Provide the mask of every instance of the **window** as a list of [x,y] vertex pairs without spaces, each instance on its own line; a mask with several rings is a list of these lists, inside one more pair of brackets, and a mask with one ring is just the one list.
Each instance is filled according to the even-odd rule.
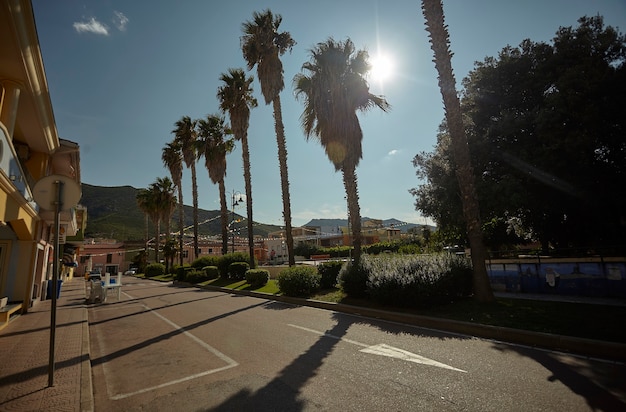
[[106,261],[106,263],[112,263],[112,254],[108,253],[110,254],[107,254]]

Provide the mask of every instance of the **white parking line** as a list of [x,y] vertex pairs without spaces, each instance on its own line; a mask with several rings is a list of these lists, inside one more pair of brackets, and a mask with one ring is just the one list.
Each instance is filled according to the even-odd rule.
[[[105,371],[105,382],[107,389],[107,393],[111,400],[118,400],[126,398],[183,382],[195,379],[229,369],[239,365],[237,362],[208,344],[189,332],[183,327],[178,325],[162,315],[158,313],[151,308],[144,304],[140,304],[143,308],[174,328],[176,330],[180,330],[182,334],[189,338],[208,351],[213,354],[226,363],[226,366],[208,370],[163,383],[161,384],[145,388],[132,392],[113,395],[109,393],[109,386],[106,380],[107,373]],[[126,293],[124,293],[132,299],[134,298]],[[103,368],[107,365],[104,362]]]

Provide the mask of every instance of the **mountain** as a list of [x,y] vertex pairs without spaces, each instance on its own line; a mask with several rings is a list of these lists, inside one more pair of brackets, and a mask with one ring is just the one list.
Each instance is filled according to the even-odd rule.
[[[82,198],[80,203],[87,208],[87,227],[85,233],[85,238],[110,238],[122,241],[136,241],[144,239],[145,225],[145,216],[137,206],[136,197],[140,189],[129,186],[108,187],[96,186],[82,183]],[[209,210],[198,209],[199,223],[198,230],[200,235],[205,236],[219,235],[221,231],[221,225],[218,210]],[[347,219],[313,219],[304,226],[331,228],[347,226]],[[381,220],[384,227],[392,227],[400,229],[404,233],[415,227],[422,227],[423,225],[403,222],[396,219]],[[280,230],[279,226],[256,223],[254,227],[255,235],[267,236],[268,233]],[[193,226],[193,207],[184,205],[184,222],[186,228]],[[178,215],[176,211],[172,219],[171,231],[177,231],[178,227],[177,221]],[[153,236],[154,230],[152,222],[149,222],[149,236]],[[193,232],[193,228],[185,230],[188,234]],[[235,214],[236,219],[242,218],[240,214]],[[371,219],[364,216],[363,222]],[[432,231],[436,228],[429,226]],[[164,226],[161,231],[166,231]]]
[[[85,233],[85,238],[111,238],[122,241],[143,239],[145,230],[145,216],[137,205],[136,196],[140,189],[129,186],[108,187],[96,186],[82,183],[82,197],[80,203],[87,208],[87,227]],[[199,225],[198,230],[199,234],[205,236],[221,234],[221,225],[219,215],[219,210],[210,210],[198,209],[198,216]],[[254,227],[255,235],[267,236],[268,233],[280,230],[279,226],[258,223]],[[193,226],[193,207],[184,205],[184,221],[185,227]],[[178,215],[176,211],[172,219],[171,231],[176,231],[178,227]],[[149,221],[149,237],[154,233],[153,223]],[[235,219],[242,218],[242,215],[235,214]],[[186,233],[192,233],[194,229],[188,229]],[[162,232],[166,228],[162,226]]]
[[[424,225],[405,222],[393,218],[389,219],[381,220],[383,227],[400,229],[402,233],[407,233],[411,229],[426,226],[432,231],[436,229],[436,227],[431,225]],[[344,227],[348,225],[348,219],[313,219],[303,226],[308,226],[326,228]],[[371,220],[378,220],[367,217],[361,217],[361,223]],[[321,231],[329,231],[324,229]]]

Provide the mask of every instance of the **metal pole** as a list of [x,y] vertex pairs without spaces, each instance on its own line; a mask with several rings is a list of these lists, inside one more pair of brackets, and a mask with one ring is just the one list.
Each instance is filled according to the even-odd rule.
[[58,279],[59,253],[60,212],[62,209],[63,187],[64,183],[61,181],[55,181],[54,183],[56,187],[56,199],[54,203],[55,207],[55,220],[54,224],[55,230],[54,242],[53,265],[52,284],[50,288],[52,294],[51,301],[50,343],[49,350],[48,385],[48,387],[52,387],[54,383],[55,357],[54,355],[55,347],[56,318]]
[[231,208],[232,212],[231,219],[232,242],[232,253],[234,253],[235,245],[235,236],[234,225],[235,221],[234,216],[234,211],[235,203],[234,205],[235,199],[234,201],[235,195],[233,191],[231,201]]

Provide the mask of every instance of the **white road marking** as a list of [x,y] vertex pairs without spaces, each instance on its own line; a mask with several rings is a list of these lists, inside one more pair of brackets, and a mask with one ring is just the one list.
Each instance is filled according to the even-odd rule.
[[366,353],[396,358],[411,362],[457,371],[467,373],[467,371],[462,370],[413,353],[384,344],[373,345],[373,346],[352,340],[339,337],[331,334],[292,324],[287,324],[289,326],[319,335],[363,347],[360,351]]
[[[141,304],[142,307],[162,320],[171,326],[176,330],[182,331],[182,334],[189,338],[225,362],[227,366],[208,370],[157,385],[141,389],[133,392],[111,395],[109,391],[109,386],[106,380],[107,374],[105,370],[105,384],[107,388],[107,393],[112,401],[126,398],[183,382],[191,380],[226,370],[238,366],[238,363],[226,355],[219,351],[189,332],[183,327],[178,325],[152,309],[145,304]],[[106,362],[102,365],[105,369]],[[133,299],[133,297],[125,293],[128,296]],[[101,343],[100,345],[102,348],[102,341],[99,339]]]
[[433,360],[407,351],[384,344],[380,344],[359,350],[362,352],[374,354],[383,356],[392,357],[416,363],[428,365],[451,370],[467,373],[468,372]]

